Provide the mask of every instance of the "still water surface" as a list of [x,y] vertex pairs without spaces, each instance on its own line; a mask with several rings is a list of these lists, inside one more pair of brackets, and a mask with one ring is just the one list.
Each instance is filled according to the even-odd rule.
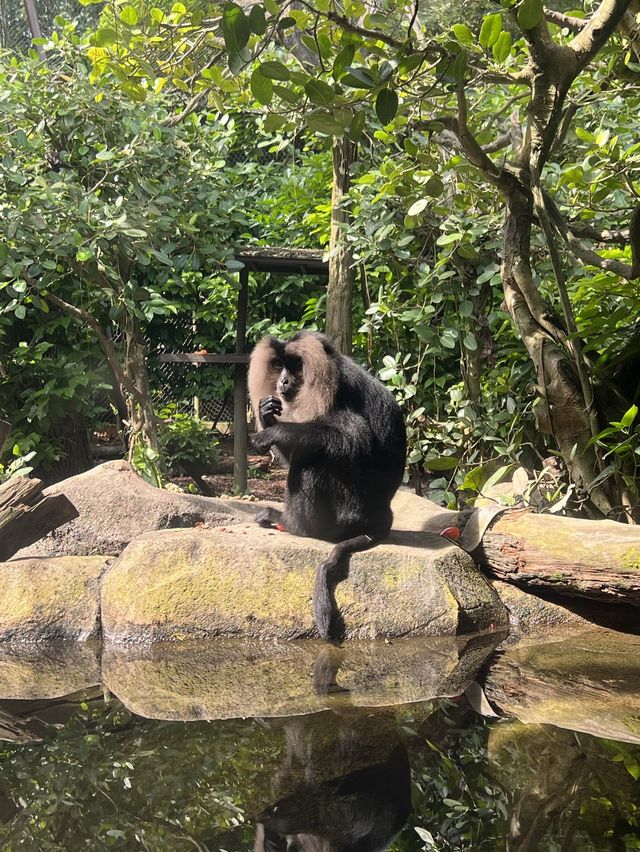
[[[0,651],[0,748],[0,849],[5,850],[225,850],[229,852],[373,852],[377,850],[623,850],[640,848],[640,643],[637,638],[599,631],[585,636],[495,648],[502,637],[475,637],[469,640],[404,640],[392,643],[356,643],[345,649],[328,649],[318,643],[255,644],[224,642],[141,649],[90,649],[76,646]],[[64,684],[83,688],[61,695]]]

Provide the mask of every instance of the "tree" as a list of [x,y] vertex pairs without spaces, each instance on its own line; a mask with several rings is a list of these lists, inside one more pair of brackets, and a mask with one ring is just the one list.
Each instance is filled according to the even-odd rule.
[[231,235],[245,223],[231,193],[225,193],[225,178],[214,128],[201,127],[197,117],[172,128],[162,96],[137,103],[109,82],[96,89],[76,45],[72,41],[62,44],[55,69],[31,60],[5,62],[1,85],[6,110],[0,120],[1,147],[7,152],[0,165],[0,207],[6,240],[0,246],[0,273],[2,280],[2,313],[21,321],[31,312],[62,312],[93,331],[128,406],[132,450],[139,440],[157,452],[156,428],[146,367],[142,323],[175,310],[165,291],[170,277],[191,271],[232,276],[224,262],[233,254]]
[[[505,303],[535,369],[538,429],[550,435],[583,498],[595,513],[632,516],[629,477],[620,465],[604,465],[597,449],[602,429],[610,417],[594,393],[596,381],[592,360],[584,355],[563,267],[568,251],[590,267],[630,279],[637,277],[628,246],[619,260],[585,247],[582,241],[588,232],[574,223],[577,211],[563,209],[563,193],[554,198],[549,185],[578,108],[579,98],[568,100],[571,87],[580,78],[583,99],[608,87],[620,98],[633,97],[620,82],[636,72],[612,37],[617,28],[635,39],[629,20],[631,2],[605,0],[587,18],[546,10],[539,0],[503,0],[503,10],[485,15],[476,36],[466,22],[428,30],[417,3],[335,5],[325,0],[282,6],[270,0],[247,11],[235,2],[210,10],[195,4],[174,6],[169,14],[156,9],[147,17],[131,3],[120,10],[117,24],[106,18],[93,37],[94,74],[118,73],[131,96],[144,97],[154,77],[189,93],[189,99],[173,119],[177,122],[207,102],[221,106],[226,92],[242,93],[248,105],[262,104],[267,128],[295,132],[301,123],[320,136],[359,140],[366,126],[368,138],[387,145],[401,141],[413,145],[415,168],[432,170],[432,188],[409,208],[415,219],[434,197],[447,191],[453,198],[460,189],[439,177],[439,162],[463,158],[469,166],[467,181],[483,181],[505,213],[501,251],[501,276]],[[286,46],[291,39],[316,55],[320,70],[309,71]],[[441,234],[460,255],[463,247],[453,233]],[[621,389],[617,396],[618,416],[630,406]],[[603,230],[593,226],[590,235],[600,242],[607,238]],[[627,220],[633,205],[633,184],[626,196]],[[537,254],[538,233],[546,245],[544,255]],[[545,280],[544,292],[537,287],[535,270]],[[552,301],[560,305],[563,318],[558,317]]]

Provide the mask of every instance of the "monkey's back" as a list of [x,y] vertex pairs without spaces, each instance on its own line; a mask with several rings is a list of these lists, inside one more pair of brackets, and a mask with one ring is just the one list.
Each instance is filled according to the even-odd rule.
[[292,454],[289,467],[287,508],[285,514],[285,527],[293,533],[337,541],[363,534],[371,534],[377,538],[386,535],[391,528],[392,518],[390,503],[402,480],[406,456],[406,430],[401,411],[393,396],[380,381],[350,359],[336,355],[340,377],[333,406],[327,414],[315,422],[326,430],[326,449],[312,458],[301,459]]

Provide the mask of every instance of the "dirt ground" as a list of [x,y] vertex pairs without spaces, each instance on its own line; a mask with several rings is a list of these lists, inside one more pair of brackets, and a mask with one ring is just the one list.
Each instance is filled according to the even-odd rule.
[[[260,500],[282,501],[284,497],[287,474],[286,469],[277,466],[269,457],[262,455],[248,455],[248,494]],[[211,490],[210,496],[233,495],[233,440],[222,438],[220,442],[220,453],[216,473],[204,475],[203,478]]]

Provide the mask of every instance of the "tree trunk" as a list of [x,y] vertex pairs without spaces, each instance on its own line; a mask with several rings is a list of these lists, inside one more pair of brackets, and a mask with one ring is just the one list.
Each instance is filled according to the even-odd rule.
[[352,346],[352,296],[354,276],[352,253],[344,238],[343,227],[349,220],[349,213],[344,204],[350,185],[350,168],[355,160],[357,149],[355,144],[345,137],[333,138],[333,167],[332,212],[329,268],[329,280],[327,292],[326,324],[325,331],[342,353],[350,354]]
[[599,512],[606,516],[616,514],[613,504],[602,485],[590,489],[590,484],[598,472],[598,462],[593,446],[589,446],[591,431],[589,419],[574,361],[563,345],[567,337],[561,322],[542,298],[534,283],[530,265],[530,245],[533,204],[518,188],[505,193],[506,206],[502,272],[505,304],[535,366],[539,401],[535,409],[536,419],[539,430],[552,435],[581,497],[588,497]]
[[513,583],[532,592],[545,591],[568,596],[631,604],[640,607],[640,529],[619,522],[599,520],[594,521],[514,511],[499,517],[484,535],[482,542],[473,555],[480,568],[493,577]]
[[10,433],[11,429],[10,423],[4,420],[0,420],[0,453],[1,453],[7,440]]
[[61,451],[61,458],[57,461],[48,463],[37,470],[37,474],[49,485],[78,474],[85,472],[93,467],[93,461],[90,449],[88,424],[85,417],[80,412],[71,412],[53,424],[49,431],[49,436],[59,444]]
[[[130,428],[132,438],[140,437],[146,445],[154,451],[159,453],[156,419],[153,409],[150,385],[146,362],[146,350],[143,342],[138,320],[134,317],[128,316],[125,322],[126,347],[125,358],[125,368],[128,378],[135,387],[137,394],[137,399],[127,394]],[[135,440],[130,440],[130,451],[135,445]]]
[[43,485],[41,480],[22,477],[15,477],[0,485],[0,561],[5,561],[22,548],[34,543],[52,530],[78,517],[78,512],[66,496],[61,494],[47,496],[43,498],[41,493]]

